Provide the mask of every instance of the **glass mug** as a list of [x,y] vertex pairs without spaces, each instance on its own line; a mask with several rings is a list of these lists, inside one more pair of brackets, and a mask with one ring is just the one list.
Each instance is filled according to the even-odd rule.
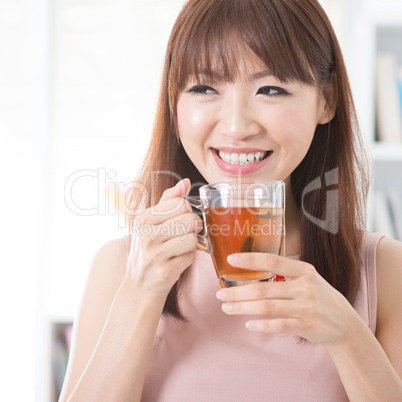
[[[273,281],[276,276],[271,273],[238,268],[230,265],[227,261],[228,254],[247,252],[263,252],[285,255],[285,184],[281,181],[237,181],[235,182],[224,182],[207,185],[200,187],[198,197],[183,197],[195,208],[202,212],[204,227],[204,234],[198,235],[198,248],[210,254],[220,283],[222,287],[228,287],[246,284],[258,280]],[[278,276],[277,280],[281,280]]]

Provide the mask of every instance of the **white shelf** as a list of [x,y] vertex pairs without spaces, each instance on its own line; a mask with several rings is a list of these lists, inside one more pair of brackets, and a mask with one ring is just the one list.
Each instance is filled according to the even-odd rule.
[[395,177],[398,171],[402,171],[402,143],[387,143],[375,141],[376,135],[376,88],[375,75],[377,54],[381,52],[391,52],[396,56],[398,64],[402,64],[402,48],[400,44],[402,39],[402,1],[396,0],[352,0],[347,3],[348,10],[348,34],[350,41],[348,47],[347,60],[353,92],[362,129],[366,133],[374,168],[375,179],[373,183],[373,192],[378,187],[382,188],[386,185],[390,185],[390,178]]

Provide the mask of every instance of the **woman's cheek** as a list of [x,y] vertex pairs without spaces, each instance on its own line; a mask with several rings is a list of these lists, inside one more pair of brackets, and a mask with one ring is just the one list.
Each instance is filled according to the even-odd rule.
[[310,144],[314,136],[316,126],[315,121],[315,117],[314,111],[309,108],[303,107],[300,104],[300,107],[295,107],[290,110],[287,114],[287,119],[284,121],[287,127],[287,134],[290,139],[300,144]]
[[202,133],[208,129],[208,124],[211,119],[211,113],[205,105],[200,105],[194,104],[190,102],[179,102],[177,109],[178,121],[178,125],[180,136],[184,136],[186,138],[200,138]]

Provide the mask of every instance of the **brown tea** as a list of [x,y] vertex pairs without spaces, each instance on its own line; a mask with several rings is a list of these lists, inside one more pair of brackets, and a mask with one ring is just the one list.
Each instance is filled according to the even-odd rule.
[[283,208],[265,207],[218,207],[204,209],[204,217],[207,229],[207,233],[210,239],[212,247],[212,258],[219,279],[239,280],[260,278],[264,276],[269,276],[268,272],[255,271],[242,269],[236,267],[232,267],[227,261],[227,256],[234,253],[247,252],[264,252],[268,253],[281,254],[284,241],[284,212]]

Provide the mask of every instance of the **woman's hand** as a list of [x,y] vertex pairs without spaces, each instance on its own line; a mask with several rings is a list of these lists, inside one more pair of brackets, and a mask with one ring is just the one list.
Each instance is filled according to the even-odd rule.
[[359,322],[360,318],[346,298],[319,275],[313,266],[307,263],[265,253],[243,253],[230,255],[227,259],[231,265],[238,267],[271,272],[285,277],[287,281],[279,282],[261,282],[219,290],[217,294],[218,299],[226,302],[221,307],[226,314],[270,316],[259,320],[253,319],[246,323],[247,328],[251,330],[268,333],[284,333],[296,335],[313,342],[321,343],[326,347],[342,341],[349,331]]
[[196,228],[202,229],[201,220],[198,216],[192,213],[188,202],[180,198],[187,194],[191,183],[189,179],[184,179],[164,192],[158,204],[146,210],[137,216],[133,224],[133,232],[130,252],[128,260],[128,273],[138,286],[164,296],[168,293],[183,271],[192,264],[197,246]]

